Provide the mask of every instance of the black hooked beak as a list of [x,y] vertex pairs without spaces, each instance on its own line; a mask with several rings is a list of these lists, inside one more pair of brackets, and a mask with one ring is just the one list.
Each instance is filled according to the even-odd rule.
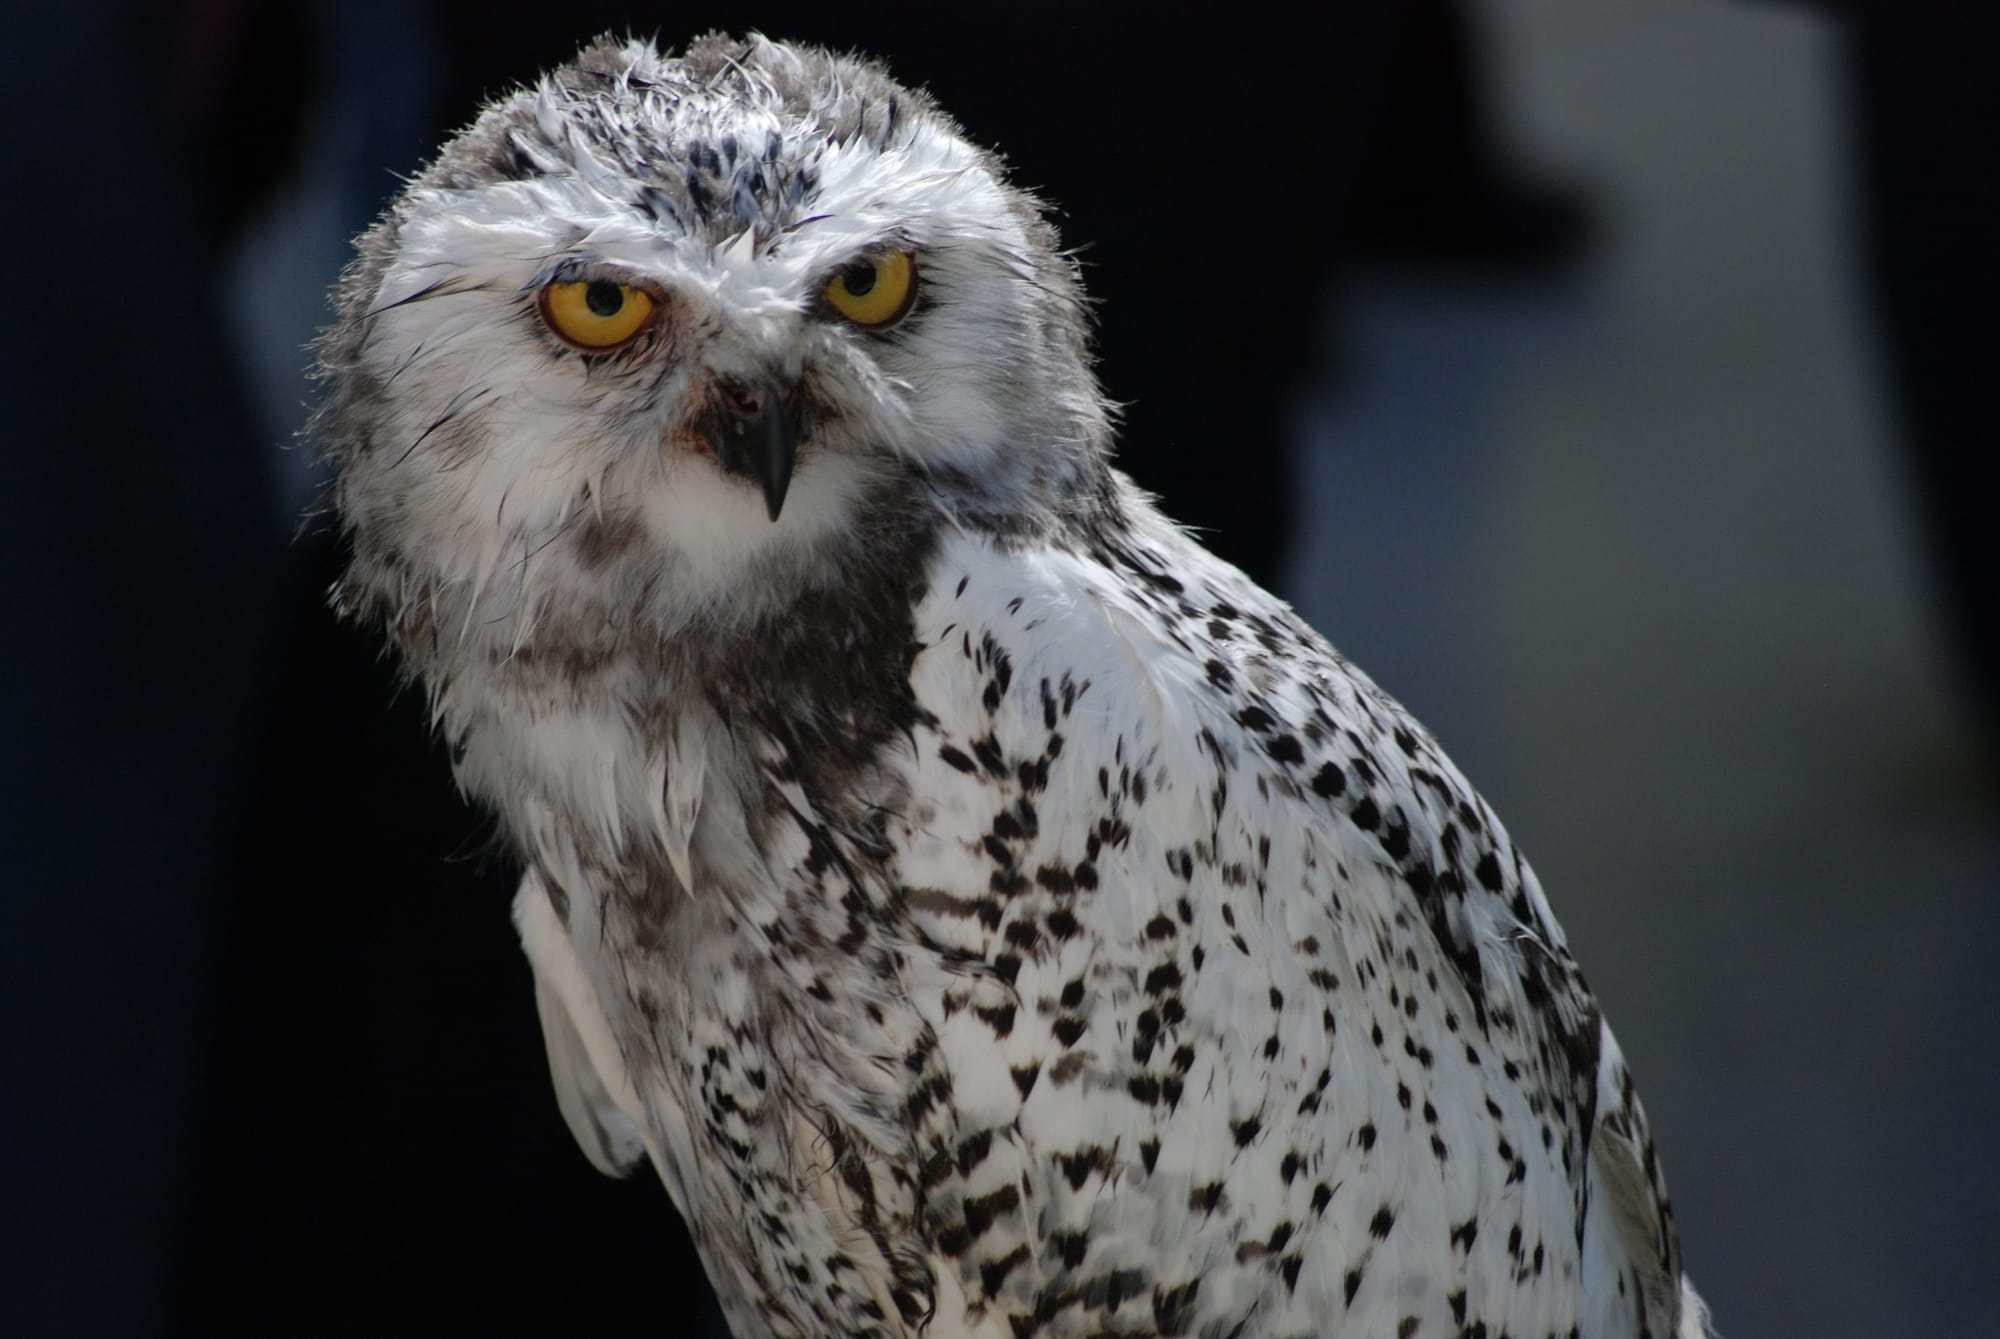
[[785,391],[772,379],[756,385],[722,377],[716,383],[716,403],[703,424],[703,432],[724,471],[753,482],[762,490],[771,521],[779,519],[794,468],[799,430],[787,408]]

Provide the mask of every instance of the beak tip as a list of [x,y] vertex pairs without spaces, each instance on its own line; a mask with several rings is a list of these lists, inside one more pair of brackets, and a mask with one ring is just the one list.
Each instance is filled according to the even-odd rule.
[[782,512],[796,462],[796,427],[786,409],[783,388],[773,382],[766,386],[753,411],[722,409],[711,416],[705,431],[721,466],[727,472],[756,485],[763,495],[769,520],[776,524]]

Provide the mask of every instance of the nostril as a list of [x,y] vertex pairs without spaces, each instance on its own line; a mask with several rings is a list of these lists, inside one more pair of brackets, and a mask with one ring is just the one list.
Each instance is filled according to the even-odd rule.
[[759,389],[733,380],[726,379],[719,382],[718,388],[724,403],[731,412],[741,417],[750,418],[757,416],[762,406],[762,397]]

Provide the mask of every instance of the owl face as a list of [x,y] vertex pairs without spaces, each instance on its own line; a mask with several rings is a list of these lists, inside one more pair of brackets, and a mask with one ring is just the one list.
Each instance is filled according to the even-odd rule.
[[947,512],[1032,508],[1100,446],[1105,414],[1088,368],[1076,281],[1033,201],[1006,185],[994,157],[966,143],[942,114],[868,65],[766,42],[708,38],[673,60],[642,44],[598,44],[538,86],[493,105],[413,183],[368,236],[337,296],[340,323],[321,347],[329,393],[315,430],[339,464],[338,503],[353,532],[359,569],[395,567],[389,603],[463,604],[466,621],[519,643],[536,621],[577,603],[646,599],[632,614],[667,626],[789,599],[829,569],[827,546],[866,542],[869,501],[890,486],[914,487]]

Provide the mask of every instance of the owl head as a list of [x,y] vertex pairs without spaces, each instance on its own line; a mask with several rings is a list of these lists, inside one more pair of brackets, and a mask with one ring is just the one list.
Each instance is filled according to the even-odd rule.
[[1108,417],[1090,368],[1081,289],[1038,205],[929,101],[863,61],[763,40],[710,36],[669,57],[643,42],[599,41],[531,87],[495,101],[414,180],[366,235],[335,293],[337,321],[318,350],[327,393],[312,432],[337,467],[333,496],[355,554],[340,598],[383,618],[405,647],[446,636],[512,655],[546,627],[587,625],[600,637],[762,617],[812,595],[892,528],[921,524],[1035,527],[1104,487]]

